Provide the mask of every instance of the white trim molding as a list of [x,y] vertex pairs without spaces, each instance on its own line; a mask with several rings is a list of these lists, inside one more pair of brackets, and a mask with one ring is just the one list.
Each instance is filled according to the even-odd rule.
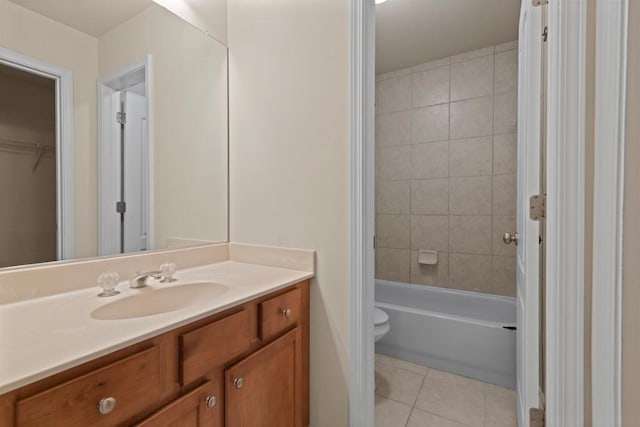
[[57,260],[75,259],[75,227],[74,168],[74,124],[73,75],[71,71],[38,60],[0,47],[0,63],[54,80],[56,91],[56,158],[57,178],[56,189],[57,193],[56,202],[57,228]]
[[374,170],[375,74],[374,52],[375,40],[375,12],[373,0],[353,0],[351,4],[351,50],[350,54],[351,110],[351,145],[350,258],[350,344],[349,407],[350,427],[369,427],[374,425],[374,251],[373,247],[374,225]]
[[550,427],[583,427],[584,387],[584,310],[585,158],[586,98],[586,43],[587,1],[551,1],[549,5],[548,41],[547,168],[547,195],[546,314],[546,370],[545,381],[546,425]]
[[592,413],[593,425],[603,425],[618,427],[621,423],[621,320],[623,217],[625,121],[626,109],[626,71],[628,8],[628,0],[597,0],[596,5],[596,63],[595,86],[595,130],[593,264],[592,347]]

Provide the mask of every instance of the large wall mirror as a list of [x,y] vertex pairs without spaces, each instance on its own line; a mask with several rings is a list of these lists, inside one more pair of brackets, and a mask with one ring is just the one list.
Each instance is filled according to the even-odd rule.
[[0,232],[0,268],[59,260],[111,255],[228,240],[228,208],[227,47],[151,0],[0,0]]

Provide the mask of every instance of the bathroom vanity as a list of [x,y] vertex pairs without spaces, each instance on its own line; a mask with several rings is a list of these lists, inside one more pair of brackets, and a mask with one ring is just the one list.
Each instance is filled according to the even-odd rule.
[[131,289],[126,282],[119,285],[120,295],[108,298],[97,298],[97,287],[0,305],[0,321],[20,325],[12,335],[6,327],[0,333],[8,333],[0,339],[2,361],[0,378],[0,426],[34,426],[53,425],[76,426],[260,426],[299,427],[309,425],[309,279],[314,273],[230,260],[178,271],[175,284],[152,283],[144,289]]

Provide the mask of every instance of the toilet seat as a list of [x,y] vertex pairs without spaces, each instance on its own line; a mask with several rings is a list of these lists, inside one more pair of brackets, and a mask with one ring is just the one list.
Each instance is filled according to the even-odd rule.
[[375,326],[379,326],[388,323],[389,319],[388,315],[382,310],[376,307],[374,309],[374,322]]
[[374,338],[376,342],[384,336],[390,331],[389,316],[382,310],[376,307],[374,309]]

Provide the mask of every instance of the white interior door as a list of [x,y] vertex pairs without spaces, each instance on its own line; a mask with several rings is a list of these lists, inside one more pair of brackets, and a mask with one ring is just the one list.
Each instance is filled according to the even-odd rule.
[[147,223],[146,218],[147,212],[145,208],[147,196],[147,152],[146,148],[147,126],[146,100],[144,96],[128,91],[123,96],[124,110],[126,114],[126,124],[124,128],[124,153],[122,174],[124,181],[124,190],[123,199],[126,203],[126,210],[123,223],[124,253],[147,250]]
[[529,408],[539,408],[539,336],[540,332],[539,277],[539,223],[529,218],[529,197],[540,193],[541,80],[542,58],[542,13],[540,7],[532,7],[532,0],[522,0],[519,34],[519,60],[518,141],[517,172],[518,176],[517,193],[517,230],[519,237],[519,243],[517,249],[517,375],[518,423],[520,427],[529,427]]
[[145,62],[132,65],[98,82],[99,133],[98,148],[99,174],[99,255],[110,255],[150,249],[151,237],[151,217],[152,211],[150,207],[152,183],[150,173],[151,168],[150,159],[149,107],[148,102],[150,96],[147,79],[150,55]]

